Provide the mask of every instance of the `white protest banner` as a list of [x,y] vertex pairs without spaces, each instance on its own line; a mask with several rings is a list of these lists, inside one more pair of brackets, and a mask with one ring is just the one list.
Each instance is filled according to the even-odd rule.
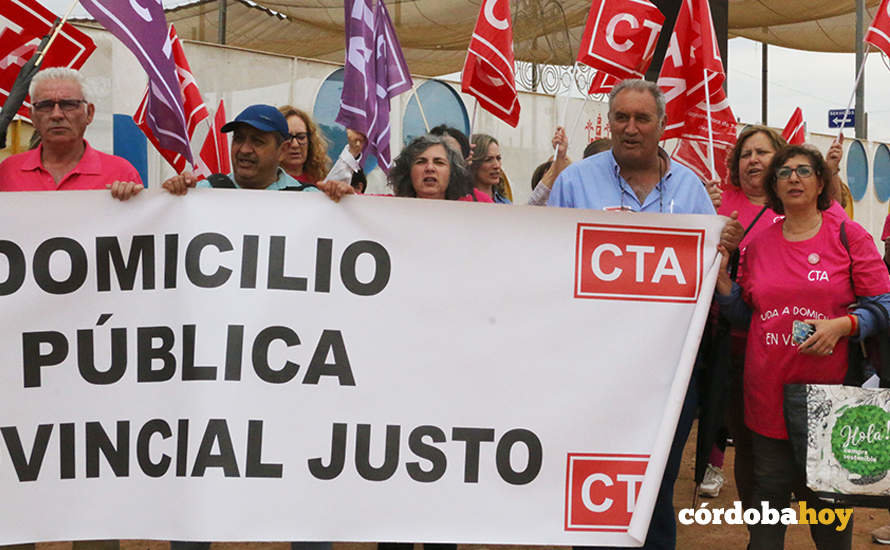
[[374,197],[348,197],[337,205],[320,194],[194,189],[185,198],[149,191],[121,204],[102,192],[7,193],[0,207],[0,292],[3,328],[0,338],[0,544],[34,541],[122,538],[177,540],[364,540],[638,546],[645,534],[718,271],[716,244],[723,221],[715,216],[636,214]]

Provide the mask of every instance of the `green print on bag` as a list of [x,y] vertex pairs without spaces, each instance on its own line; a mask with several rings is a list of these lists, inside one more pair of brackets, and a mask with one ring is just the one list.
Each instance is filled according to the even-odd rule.
[[871,405],[861,405],[838,410],[843,413],[838,418],[832,431],[831,442],[832,450],[837,461],[850,472],[864,477],[868,477],[884,473],[890,468],[890,413],[877,406]]

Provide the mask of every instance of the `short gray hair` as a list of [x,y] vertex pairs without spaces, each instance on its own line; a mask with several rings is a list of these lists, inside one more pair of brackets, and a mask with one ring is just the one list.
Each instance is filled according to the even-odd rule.
[[77,70],[65,67],[54,67],[41,70],[35,75],[31,81],[29,88],[29,95],[33,97],[36,88],[42,83],[53,80],[59,80],[76,82],[80,88],[85,100],[90,102],[87,93],[87,86],[86,81],[82,74]]
[[612,111],[612,105],[615,97],[621,92],[625,90],[645,91],[650,93],[655,100],[657,117],[659,121],[664,121],[666,114],[666,102],[664,94],[655,82],[639,79],[627,79],[614,86],[609,94],[609,115]]

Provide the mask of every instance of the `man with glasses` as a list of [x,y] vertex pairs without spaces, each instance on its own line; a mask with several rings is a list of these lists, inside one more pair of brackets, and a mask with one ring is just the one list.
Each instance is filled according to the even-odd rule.
[[138,172],[126,159],[96,151],[84,138],[86,129],[93,119],[95,108],[85,97],[83,76],[77,71],[67,68],[48,68],[37,73],[30,84],[31,110],[30,114],[35,130],[41,136],[41,144],[35,149],[9,157],[0,166],[0,191],[31,191],[109,189],[116,198],[126,199],[142,189],[143,185]]

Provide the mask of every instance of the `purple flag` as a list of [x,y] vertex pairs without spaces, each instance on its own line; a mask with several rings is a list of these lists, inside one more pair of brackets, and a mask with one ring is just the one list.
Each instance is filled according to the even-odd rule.
[[146,111],[146,120],[153,133],[158,139],[162,148],[179,153],[193,163],[182,102],[182,97],[164,12],[160,0],[153,0],[142,3],[118,0],[81,0],[81,5],[98,21],[134,54],[148,75],[148,103]]
[[346,55],[344,81],[340,110],[336,121],[344,126],[364,133],[367,137],[370,150],[378,159],[381,169],[388,173],[391,165],[390,142],[390,99],[412,88],[413,83],[388,13],[382,0],[345,0]]

